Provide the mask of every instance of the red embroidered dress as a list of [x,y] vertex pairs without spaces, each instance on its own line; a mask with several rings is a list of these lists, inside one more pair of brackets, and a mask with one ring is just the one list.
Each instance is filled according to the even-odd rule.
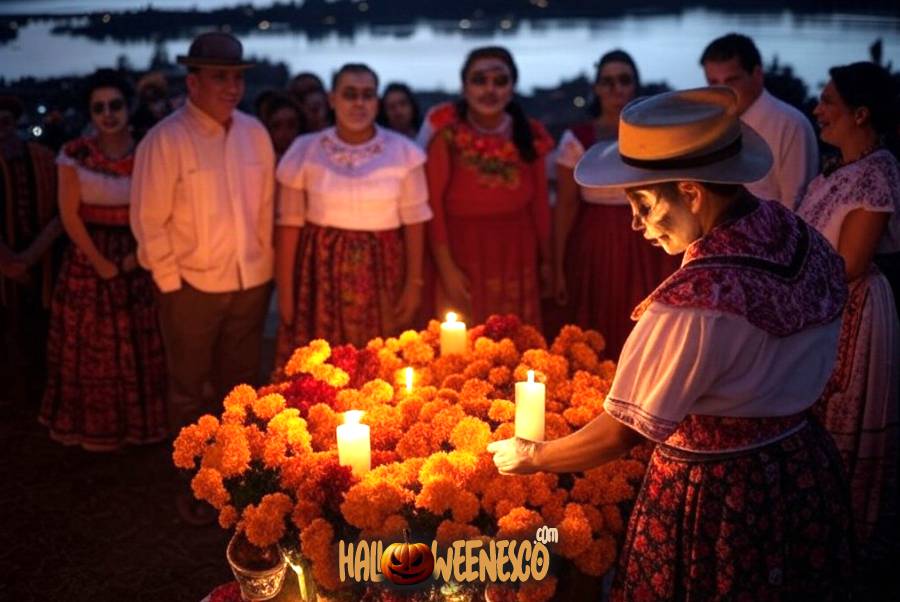
[[638,324],[626,343],[605,408],[610,415],[658,443],[632,513],[611,599],[615,600],[752,600],[847,599],[852,585],[852,534],[847,488],[835,445],[808,411],[827,380],[835,354],[840,315],[847,296],[841,260],[817,232],[775,201],[761,201],[748,215],[719,226],[687,248],[683,266],[655,290],[635,312]]
[[[532,120],[531,125],[538,157],[531,164],[523,161],[511,139],[504,135],[480,133],[465,121],[458,119],[454,106],[447,105],[432,115],[431,120],[435,133],[428,147],[427,175],[430,201],[434,216],[428,232],[435,242],[447,244],[454,261],[469,279],[471,290],[471,314],[464,317],[472,323],[482,322],[491,314],[517,314],[527,323],[540,326],[539,251],[541,242],[549,239],[549,209],[544,157],[552,148],[553,142],[541,124]],[[452,308],[438,306],[439,311]]]
[[[50,330],[47,349],[48,379],[39,420],[48,427],[52,438],[65,444],[78,444],[90,450],[112,450],[129,443],[139,444],[162,440],[166,435],[166,383],[165,360],[150,275],[142,269],[120,274],[109,280],[102,279],[80,249],[71,243],[66,250],[52,299]],[[135,252],[136,244],[128,225],[128,195],[133,156],[111,162],[102,153],[93,138],[82,138],[65,145],[58,159],[59,164],[74,167],[78,175],[81,196],[80,215],[94,244],[103,256],[116,263]]]
[[[671,256],[646,241],[641,233],[632,229],[632,212],[623,192],[581,188],[578,212],[566,245],[565,274],[569,298],[567,312],[569,322],[601,332],[606,340],[605,355],[616,360],[633,326],[630,316],[632,309],[679,267],[681,256]],[[587,122],[574,127],[562,136],[557,164],[573,169],[586,149],[597,143],[612,144],[616,139],[598,140],[594,122]]]

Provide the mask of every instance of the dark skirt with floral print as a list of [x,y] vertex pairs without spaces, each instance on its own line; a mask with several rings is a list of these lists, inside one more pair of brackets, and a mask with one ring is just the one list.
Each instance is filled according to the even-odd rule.
[[402,290],[405,268],[404,242],[400,229],[381,231],[351,231],[307,223],[301,230],[294,267],[294,319],[291,325],[280,325],[276,351],[276,367],[280,368],[290,357],[296,347],[304,345],[313,339],[322,338],[334,345],[351,343],[362,349],[371,338],[399,334],[399,330],[409,325],[394,324],[393,313],[396,301]]
[[[52,299],[47,355],[48,379],[39,420],[49,428],[51,437],[59,442],[96,451],[112,450],[125,445],[159,441],[167,437],[166,398],[167,385],[164,349],[158,323],[153,283],[149,273],[139,268],[106,281],[99,276],[83,252],[71,244],[66,251]],[[136,242],[127,225],[127,209],[81,206],[90,237],[101,254],[117,263],[136,250]]]
[[[787,600],[840,600],[849,598],[852,585],[853,538],[848,492],[839,454],[825,430],[812,418],[797,431],[777,441],[754,448],[722,453],[708,450],[723,442],[720,435],[736,422],[761,422],[773,419],[739,419],[704,416],[686,420],[689,438],[683,433],[674,440],[683,444],[687,438],[700,439],[697,452],[661,443],[654,452],[630,520],[611,599],[616,601],[725,600],[748,601]],[[730,450],[736,441],[727,441]]]

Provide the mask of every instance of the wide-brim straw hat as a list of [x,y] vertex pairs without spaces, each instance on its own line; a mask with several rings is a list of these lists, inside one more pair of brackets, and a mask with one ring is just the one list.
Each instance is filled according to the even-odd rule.
[[717,86],[670,92],[636,99],[624,107],[620,116],[618,143],[610,145],[595,145],[588,150],[576,166],[575,179],[582,187],[623,188],[664,182],[689,180],[725,184],[745,184],[760,180],[767,174],[773,163],[772,154],[766,142],[751,128],[739,120],[736,94],[728,87]]
[[198,35],[192,42],[187,55],[177,55],[177,63],[192,67],[207,67],[245,69],[252,67],[256,63],[243,60],[243,48],[241,42],[234,36],[225,32],[209,32]]

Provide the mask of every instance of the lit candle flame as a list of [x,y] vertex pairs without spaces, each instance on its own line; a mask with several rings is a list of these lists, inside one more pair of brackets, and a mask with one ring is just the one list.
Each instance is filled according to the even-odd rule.
[[360,410],[352,410],[344,412],[344,424],[359,424],[362,416],[364,412]]
[[413,387],[414,372],[412,367],[407,367],[405,370],[405,384],[407,392],[411,392]]
[[528,370],[527,373],[527,382],[529,383],[533,383],[535,382],[534,377],[534,370]]
[[457,315],[456,313],[451,311],[452,312],[447,312],[445,321],[449,323],[453,323],[457,322]]

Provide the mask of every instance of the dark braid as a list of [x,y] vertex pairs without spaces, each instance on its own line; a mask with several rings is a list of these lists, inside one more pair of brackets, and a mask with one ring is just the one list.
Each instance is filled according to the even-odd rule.
[[[539,157],[534,145],[534,137],[529,119],[518,102],[511,100],[504,109],[512,117],[513,129],[513,142],[523,160],[529,163],[533,162]],[[475,61],[486,58],[495,58],[504,62],[508,66],[514,85],[518,77],[518,70],[511,54],[506,48],[498,46],[487,46],[473,49],[467,56],[461,71],[461,76],[464,86],[467,72]],[[456,104],[457,115],[462,120],[466,118],[468,109],[465,99],[461,98]]]

